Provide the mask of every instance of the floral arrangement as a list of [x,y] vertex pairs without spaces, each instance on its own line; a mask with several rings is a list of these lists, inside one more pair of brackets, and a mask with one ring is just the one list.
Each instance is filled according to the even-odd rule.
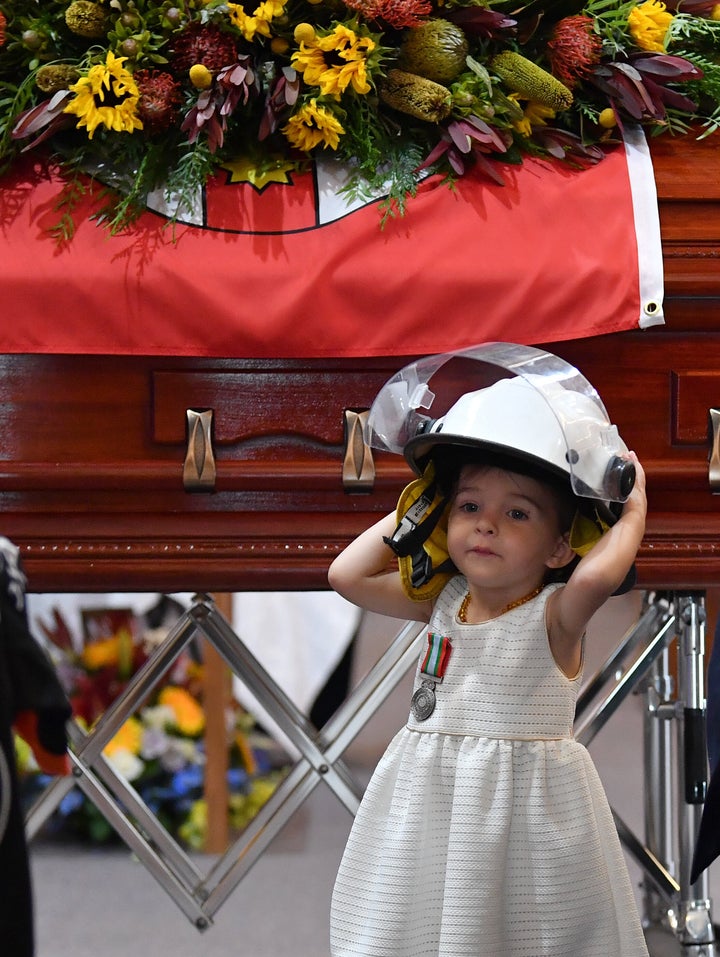
[[[182,653],[151,700],[125,722],[103,750],[104,757],[135,789],[144,802],[173,836],[194,851],[203,849],[207,830],[207,807],[204,797],[204,745],[205,715],[202,703],[202,666],[190,652]],[[80,651],[61,616],[57,615],[53,629],[45,632],[52,642],[57,672],[72,704],[75,721],[90,729],[121,692],[168,630],[164,628],[141,630],[134,615],[107,611],[104,622],[113,621],[113,632],[82,643]],[[259,732],[251,715],[235,704],[226,711],[228,758],[228,819],[231,830],[242,831],[276,788],[283,775],[286,758],[275,744]],[[101,843],[114,837],[113,828],[76,787],[65,796],[51,822],[52,831],[70,833]],[[16,737],[16,749],[25,798],[29,803],[51,780],[38,769],[28,745]]]
[[501,163],[520,164],[527,155],[552,156],[581,166],[598,162],[625,122],[633,121],[658,132],[709,134],[720,126],[720,4],[712,0],[247,0],[0,0],[0,171],[19,153],[45,143],[60,158],[68,183],[66,205],[83,189],[83,173],[90,172],[114,189],[101,216],[116,231],[141,210],[150,191],[163,187],[178,209],[223,165],[256,185],[303,166],[318,153],[334,155],[351,169],[350,193],[384,190],[384,216],[402,214],[421,177],[435,171],[452,180],[474,170],[502,184]]

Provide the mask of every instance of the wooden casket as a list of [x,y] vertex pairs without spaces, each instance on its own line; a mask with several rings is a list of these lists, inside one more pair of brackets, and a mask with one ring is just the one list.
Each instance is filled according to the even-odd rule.
[[[0,501],[4,534],[20,544],[32,591],[181,590],[271,590],[324,588],[328,563],[352,536],[393,505],[410,472],[397,456],[376,453],[372,463],[362,461],[356,412],[368,407],[379,387],[406,361],[402,358],[228,359],[138,355],[53,355],[39,352],[0,355],[0,386],[4,416],[0,453]],[[720,583],[720,504],[708,480],[708,414],[720,401],[720,167],[717,137],[697,142],[666,136],[653,141],[665,269],[665,326],[541,344],[575,364],[597,388],[625,440],[645,464],[649,487],[649,521],[638,565],[641,586],[705,589]],[[212,425],[200,416],[211,411]]]

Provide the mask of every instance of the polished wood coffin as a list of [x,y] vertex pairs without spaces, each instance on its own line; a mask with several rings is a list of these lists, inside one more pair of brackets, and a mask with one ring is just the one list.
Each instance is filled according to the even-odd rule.
[[[181,590],[227,591],[323,588],[329,562],[352,536],[392,507],[409,472],[398,456],[375,454],[373,482],[343,483],[344,444],[348,428],[344,411],[367,409],[379,387],[407,360],[398,358],[350,360],[221,360],[104,356],[1,355],[0,360],[3,423],[0,444],[0,499],[4,534],[20,544],[32,591]],[[696,142],[665,136],[653,142],[666,273],[665,327],[545,345],[577,366],[598,389],[627,443],[638,452],[648,472],[650,516],[638,567],[641,586],[706,588],[720,583],[720,498],[713,494],[708,477],[708,409],[720,405],[720,165],[717,138]],[[212,410],[211,445],[188,422],[187,410]],[[189,429],[196,472],[214,463],[214,479],[192,483],[185,476]]]

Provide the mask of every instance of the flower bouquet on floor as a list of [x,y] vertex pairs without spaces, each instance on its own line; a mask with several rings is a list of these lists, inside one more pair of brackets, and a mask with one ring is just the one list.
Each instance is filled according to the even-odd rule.
[[[207,808],[204,796],[205,728],[202,664],[191,647],[179,656],[145,705],[128,718],[105,747],[102,755],[133,788],[171,835],[192,850],[203,850],[207,828]],[[50,643],[59,677],[72,704],[74,719],[83,727],[91,729],[167,634],[167,628],[144,628],[142,620],[127,609],[105,609],[83,612],[83,636],[79,643],[57,611],[52,629],[43,628]],[[286,755],[256,724],[253,717],[232,700],[225,703],[228,757],[227,785],[229,828],[241,832],[265,803],[285,773]],[[73,834],[98,843],[113,840],[116,834],[109,823],[77,787],[63,798],[47,828],[60,836]],[[38,769],[28,748],[19,739],[15,740],[24,796],[29,804],[50,782]]]
[[192,206],[198,190],[221,168],[259,188],[302,167],[319,155],[336,157],[349,170],[348,197],[386,195],[381,207],[385,216],[403,213],[421,178],[435,171],[451,182],[471,171],[503,184],[502,164],[521,164],[525,156],[551,157],[580,167],[600,161],[626,122],[639,123],[652,132],[711,134],[720,125],[720,5],[714,0],[280,0],[0,0],[0,173],[21,152],[43,145],[61,162],[67,181],[58,230],[63,239],[73,234],[72,208],[87,189],[87,171],[111,188],[99,216],[114,232],[132,220],[159,189],[176,215]]

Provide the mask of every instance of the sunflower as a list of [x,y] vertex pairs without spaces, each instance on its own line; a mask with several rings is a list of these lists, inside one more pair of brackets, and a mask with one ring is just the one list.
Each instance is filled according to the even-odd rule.
[[308,152],[320,144],[325,148],[337,149],[340,135],[344,134],[345,130],[337,118],[333,113],[322,106],[317,106],[317,100],[314,98],[302,105],[292,116],[282,131],[292,146],[303,151]]
[[117,57],[108,50],[105,63],[92,66],[86,75],[69,88],[75,95],[63,111],[79,117],[77,128],[86,127],[90,140],[99,125],[109,130],[132,133],[136,129],[142,129],[143,125],[137,113],[139,91],[131,73],[122,66],[127,57]]
[[267,37],[271,37],[270,24],[274,18],[280,17],[284,12],[285,0],[265,0],[256,7],[252,14],[245,13],[244,4],[227,3],[228,11],[232,22],[242,34],[246,41],[252,42],[257,34]]
[[332,32],[324,36],[316,36],[308,42],[301,42],[299,50],[292,55],[292,64],[298,72],[302,74],[306,84],[319,87],[322,95],[331,95],[339,99],[350,85],[357,94],[367,94],[371,89],[367,74],[367,58],[376,47],[375,40],[366,36],[360,36],[352,29],[342,24],[337,24]]

